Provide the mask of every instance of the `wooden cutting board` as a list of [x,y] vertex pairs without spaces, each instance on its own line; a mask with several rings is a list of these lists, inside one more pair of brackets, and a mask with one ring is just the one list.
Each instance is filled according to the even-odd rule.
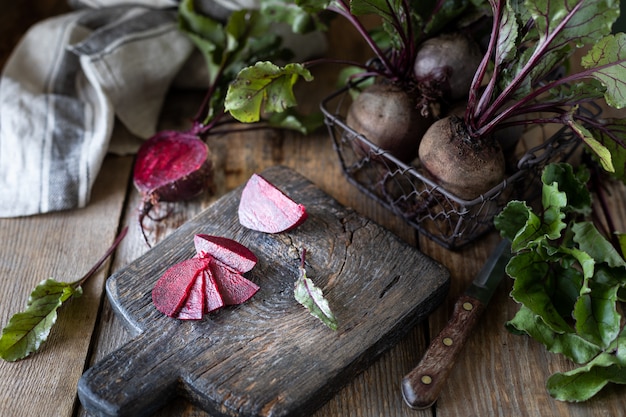
[[[214,416],[300,416],[310,414],[329,399],[345,384],[404,336],[417,322],[425,318],[445,297],[449,284],[449,275],[446,269],[380,226],[341,205],[302,176],[285,167],[274,167],[260,174],[308,209],[309,217],[304,224],[287,233],[267,234],[246,229],[239,225],[237,215],[241,187],[226,195],[131,264],[108,279],[107,294],[114,308],[135,338],[85,372],[78,384],[79,399],[86,408],[97,415],[114,416],[149,415],[176,395],[183,395]],[[197,232],[232,238],[249,247],[259,258],[258,264],[245,276],[261,287],[251,300],[239,306],[225,308],[199,321],[181,321],[164,316],[154,308],[151,299],[152,286],[168,267],[194,255],[193,237]],[[328,328],[295,301],[293,293],[302,248],[306,248],[307,275],[322,289],[338,321],[337,332]]]

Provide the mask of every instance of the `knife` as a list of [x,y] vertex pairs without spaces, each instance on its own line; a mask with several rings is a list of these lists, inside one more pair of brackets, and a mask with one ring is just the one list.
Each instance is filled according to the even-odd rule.
[[412,408],[423,409],[431,406],[437,399],[444,385],[445,381],[470,334],[498,285],[505,275],[505,267],[511,256],[510,243],[507,239],[503,239],[491,254],[470,286],[455,304],[452,316],[445,327],[431,343],[418,365],[402,379],[402,391],[405,402]]

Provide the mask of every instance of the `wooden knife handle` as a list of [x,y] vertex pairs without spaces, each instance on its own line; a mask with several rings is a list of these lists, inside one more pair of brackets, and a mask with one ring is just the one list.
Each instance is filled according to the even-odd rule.
[[455,362],[465,343],[486,306],[474,298],[463,294],[457,301],[454,308],[453,315],[446,326],[432,342],[421,360],[415,368],[403,378],[402,389],[405,402],[412,408],[421,409],[429,407],[436,401]]

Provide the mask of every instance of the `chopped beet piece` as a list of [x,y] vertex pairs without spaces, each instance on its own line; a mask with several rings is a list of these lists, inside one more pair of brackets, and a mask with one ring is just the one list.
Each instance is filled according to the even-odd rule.
[[194,283],[184,304],[175,317],[179,319],[190,320],[200,320],[202,317],[204,312],[205,290],[205,282],[204,273],[199,273],[196,277]]
[[[204,275],[205,285],[205,299],[204,312],[209,313],[218,309],[225,305],[222,294],[219,291],[217,283],[214,275],[208,266],[203,269],[202,274]],[[203,258],[208,260],[212,258]]]
[[204,234],[198,234],[194,236],[194,243],[197,253],[201,257],[205,257],[209,255],[227,265],[238,272],[243,273],[250,271],[257,264],[257,258],[252,251],[240,243],[228,238],[208,235]]
[[208,259],[194,258],[183,261],[172,266],[160,277],[152,291],[152,299],[156,308],[163,313],[173,318],[185,303],[198,275],[206,268],[209,262]]
[[225,305],[235,305],[243,303],[249,299],[259,290],[259,286],[247,279],[237,272],[215,259],[211,259],[209,267],[214,277]]
[[240,224],[247,228],[267,233],[278,233],[292,229],[304,222],[307,217],[306,208],[302,205],[297,203],[272,184],[257,174],[253,174],[243,189],[239,206],[238,212]]

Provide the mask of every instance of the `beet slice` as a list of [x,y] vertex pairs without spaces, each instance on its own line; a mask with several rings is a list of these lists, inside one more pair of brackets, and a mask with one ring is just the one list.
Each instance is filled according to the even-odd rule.
[[209,265],[209,260],[202,258],[192,258],[178,263],[168,268],[156,283],[152,291],[152,299],[156,308],[163,313],[171,317],[175,317],[185,303],[198,276]]
[[203,317],[205,296],[205,277],[204,270],[196,276],[195,281],[190,290],[187,298],[184,304],[174,317],[183,320],[199,320]]
[[247,279],[237,272],[231,269],[216,259],[211,259],[209,268],[215,278],[217,286],[225,305],[237,305],[243,303],[248,300],[259,290],[259,286]]
[[308,216],[305,207],[301,204],[297,203],[272,184],[257,174],[253,174],[243,189],[238,210],[239,221],[241,225],[250,229],[267,233],[278,233],[290,230],[303,223]]
[[204,312],[209,313],[218,309],[224,306],[225,304],[223,297],[218,288],[215,277],[211,270],[209,268],[210,260],[213,258],[202,258],[207,260],[207,266],[201,271],[204,276],[205,284],[205,297]]
[[238,242],[228,238],[203,234],[198,234],[194,236],[194,244],[199,257],[205,257],[209,255],[225,264],[240,273],[244,273],[249,271],[257,264],[257,258],[251,250]]

